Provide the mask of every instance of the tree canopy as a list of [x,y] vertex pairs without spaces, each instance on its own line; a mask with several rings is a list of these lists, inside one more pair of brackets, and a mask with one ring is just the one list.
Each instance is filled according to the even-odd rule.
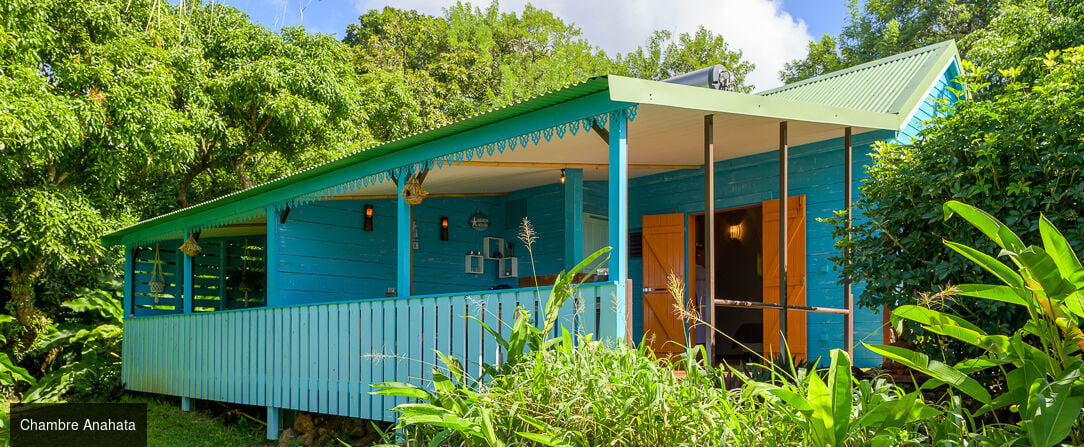
[[[501,12],[496,1],[482,8],[459,2],[437,17],[394,8],[366,12],[347,28],[343,41],[294,26],[272,31],[251,21],[244,12],[213,2],[168,3],[150,0],[13,0],[0,3],[0,196],[0,270],[4,293],[0,299],[18,322],[4,350],[21,359],[62,312],[61,303],[74,299],[74,290],[101,285],[99,277],[117,274],[118,252],[101,247],[97,238],[112,229],[285,175],[374,144],[418,132],[595,76],[609,73],[650,75],[624,66],[643,52],[612,58],[584,38],[577,27],[546,10],[529,6],[518,12]],[[752,67],[719,36],[704,29],[666,44],[666,60],[656,61],[670,73],[722,62],[734,65],[742,77]]]

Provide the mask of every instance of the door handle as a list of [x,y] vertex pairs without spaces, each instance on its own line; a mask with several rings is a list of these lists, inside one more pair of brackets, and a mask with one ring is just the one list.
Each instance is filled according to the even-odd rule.
[[644,287],[642,290],[643,294],[644,293],[667,291],[667,289],[663,288],[656,288]]

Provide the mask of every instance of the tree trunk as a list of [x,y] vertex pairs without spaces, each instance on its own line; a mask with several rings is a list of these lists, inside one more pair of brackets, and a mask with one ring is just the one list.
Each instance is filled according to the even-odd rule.
[[41,318],[34,303],[34,285],[45,269],[43,259],[39,257],[24,266],[14,268],[11,272],[10,282],[8,288],[15,313],[15,317],[23,332],[20,338],[22,342],[21,350],[25,351],[32,347],[37,337]]
[[246,149],[241,154],[235,161],[234,168],[235,175],[242,189],[246,189],[253,186],[252,181],[247,176],[245,172],[246,163],[250,155],[250,150]]
[[205,165],[201,163],[200,165],[190,168],[181,179],[177,195],[177,203],[180,208],[185,208],[189,206],[189,203],[187,199],[187,193],[192,183],[196,177],[206,169]]

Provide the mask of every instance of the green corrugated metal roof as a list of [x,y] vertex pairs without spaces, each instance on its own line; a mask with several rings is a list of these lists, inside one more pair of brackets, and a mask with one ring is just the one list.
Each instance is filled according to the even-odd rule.
[[867,111],[906,115],[912,110],[925,92],[925,88],[932,84],[943,68],[958,55],[955,42],[950,40],[903,53],[758,93],[760,95]]
[[513,104],[474,115],[465,119],[370,147],[358,152],[286,176],[185,208],[151,218],[102,236],[102,243],[106,245],[120,244],[123,237],[136,231],[156,224],[183,218],[205,210],[237,202],[277,188],[311,178],[403,149],[422,144],[506,119],[536,111],[550,106],[603,91],[608,88],[607,76],[599,76]]

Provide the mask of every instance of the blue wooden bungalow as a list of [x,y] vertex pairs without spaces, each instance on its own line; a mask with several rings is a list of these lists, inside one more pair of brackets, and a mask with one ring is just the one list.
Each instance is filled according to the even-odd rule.
[[[511,320],[517,306],[534,313],[541,305],[532,285],[546,287],[553,275],[599,247],[612,246],[612,257],[561,312],[560,323],[567,329],[622,343],[647,337],[658,353],[670,350],[669,340],[683,340],[681,325],[664,290],[667,273],[686,278],[689,304],[727,334],[756,350],[775,352],[782,335],[795,355],[816,359],[836,347],[853,348],[857,366],[875,366],[881,359],[853,345],[855,340],[881,340],[881,313],[852,309],[851,289],[826,260],[835,253],[829,225],[817,220],[850,208],[852,189],[863,177],[873,142],[912,139],[942,101],[953,101],[953,79],[960,70],[955,44],[945,42],[756,94],[612,76],[595,78],[525,101],[378,146],[268,183],[154,218],[106,235],[102,242],[126,248],[123,380],[128,389],[199,399],[263,406],[268,409],[268,437],[275,437],[282,408],[391,421],[397,398],[368,395],[371,383],[392,380],[423,383],[430,378],[436,350],[455,355],[476,372],[480,362],[499,362],[500,348],[464,316],[476,316],[496,327]],[[743,355],[729,338],[700,334],[717,361]],[[540,236],[530,256],[517,236],[522,218],[529,218]],[[200,247],[187,255],[178,249],[188,239]],[[414,203],[419,184],[429,195]]]

